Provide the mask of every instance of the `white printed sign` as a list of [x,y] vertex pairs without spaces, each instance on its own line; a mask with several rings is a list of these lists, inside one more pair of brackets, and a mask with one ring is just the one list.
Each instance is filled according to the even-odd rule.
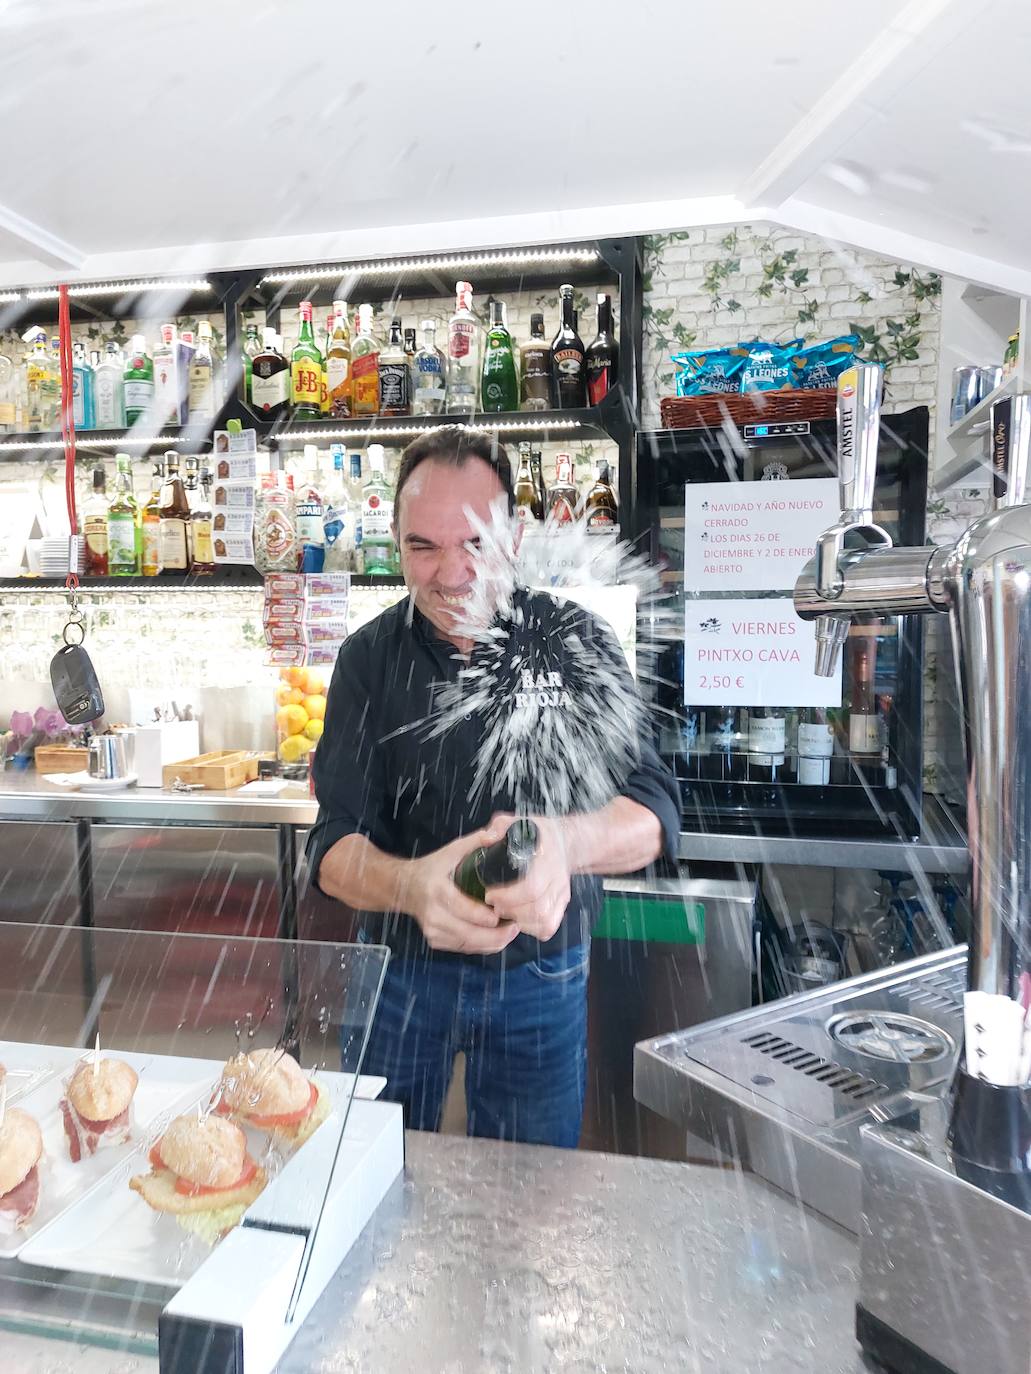
[[833,477],[791,481],[685,484],[684,580],[687,591],[737,591],[790,590],[804,564],[813,556],[817,536],[839,518],[838,482]]
[[832,678],[817,677],[814,671],[815,624],[799,619],[790,598],[689,599],[686,606],[684,703],[690,705],[831,707],[841,705],[841,670]]

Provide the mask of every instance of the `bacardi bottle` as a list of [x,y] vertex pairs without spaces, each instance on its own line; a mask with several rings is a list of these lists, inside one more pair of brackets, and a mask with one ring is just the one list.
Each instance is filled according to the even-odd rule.
[[421,322],[423,340],[422,345],[416,353],[413,364],[413,384],[414,388],[412,409],[414,415],[437,415],[444,411],[446,396],[446,360],[435,344],[436,322],[428,319]]
[[472,286],[467,282],[458,282],[456,288],[456,309],[449,321],[448,336],[447,412],[452,413],[474,413],[478,403],[479,365],[479,342],[480,326],[472,310]]
[[553,401],[556,408],[578,408],[586,405],[584,346],[575,326],[574,317],[574,295],[572,285],[562,285],[560,289],[561,323],[552,343],[551,354]]
[[252,359],[251,402],[254,409],[263,419],[274,420],[288,412],[290,368],[287,360],[277,345],[276,331],[266,326],[264,330],[264,341],[262,350]]
[[370,445],[368,451],[370,474],[363,491],[362,526],[362,547],[365,573],[375,576],[390,576],[396,572],[396,557],[392,529],[394,508],[392,487],[385,476],[384,449],[379,445]]
[[314,338],[312,307],[311,301],[301,301],[299,309],[300,324],[299,337],[291,356],[291,402],[293,418],[303,420],[314,420],[319,418],[321,411],[322,356]]

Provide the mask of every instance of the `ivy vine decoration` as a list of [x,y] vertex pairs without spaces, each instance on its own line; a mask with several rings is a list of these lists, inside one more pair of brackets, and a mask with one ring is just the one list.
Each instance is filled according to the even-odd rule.
[[665,234],[645,236],[642,247],[642,315],[643,331],[653,352],[651,385],[656,395],[671,391],[674,385],[674,371],[669,362],[671,352],[689,349],[697,342],[697,333],[674,318],[675,306],[656,308],[652,301],[656,274],[661,269],[666,252],[672,244],[689,241],[691,235],[686,231],[676,231]]

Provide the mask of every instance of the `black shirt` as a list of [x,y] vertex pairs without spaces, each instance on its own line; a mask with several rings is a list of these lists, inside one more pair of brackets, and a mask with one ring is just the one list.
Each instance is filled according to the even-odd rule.
[[[320,811],[307,843],[308,866],[316,882],[325,852],[347,834],[362,834],[384,852],[407,859],[428,853],[486,824],[495,812],[515,811],[517,789],[525,812],[557,815],[596,809],[619,794],[645,805],[661,820],[664,843],[664,871],[675,871],[680,833],[679,799],[674,780],[657,758],[627,663],[608,627],[580,607],[543,593],[517,589],[493,650],[476,646],[468,664],[406,598],[354,633],[340,649],[329,690],[325,729],[314,756],[313,775]],[[583,942],[601,911],[602,883],[597,875],[573,874],[570,902],[560,928],[548,943],[518,935],[501,955],[471,956],[430,951],[415,920],[401,913],[381,913],[371,932],[399,955],[471,960],[494,966],[524,962]]]

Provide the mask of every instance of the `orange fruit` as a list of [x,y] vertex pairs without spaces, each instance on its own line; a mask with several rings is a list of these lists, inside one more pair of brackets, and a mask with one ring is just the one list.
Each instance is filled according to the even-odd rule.
[[286,735],[292,735],[301,734],[308,721],[308,715],[301,705],[295,704],[289,704],[280,708],[276,714],[276,722],[280,732]]
[[322,720],[325,716],[326,708],[326,697],[322,695],[310,695],[305,697],[302,705],[309,718]]
[[303,689],[306,681],[307,671],[304,667],[291,667],[286,670],[286,675],[287,679],[292,686]]
[[325,694],[326,688],[324,675],[318,670],[308,669],[306,672],[305,690],[307,695],[314,695]]

